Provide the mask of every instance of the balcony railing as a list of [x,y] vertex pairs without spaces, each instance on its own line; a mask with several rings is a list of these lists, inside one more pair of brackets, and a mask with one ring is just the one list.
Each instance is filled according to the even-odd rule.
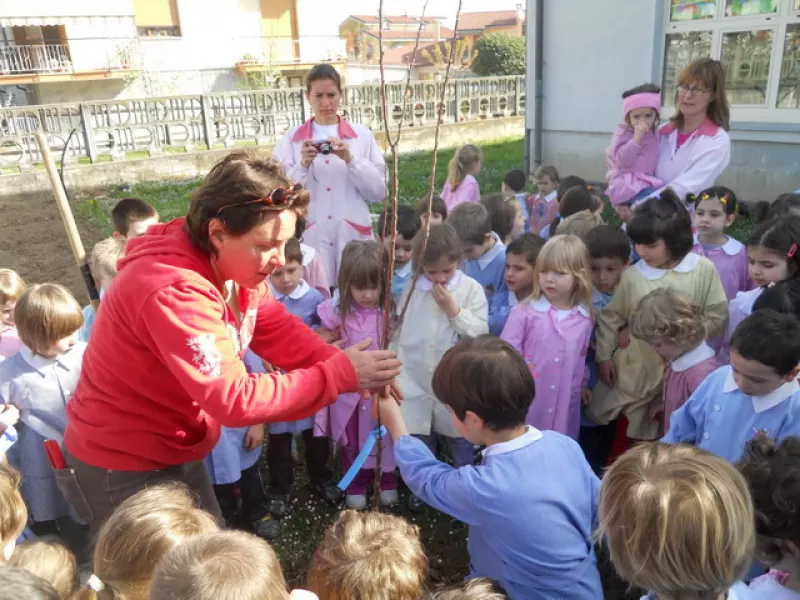
[[236,66],[260,65],[275,66],[312,62],[345,60],[346,56],[346,41],[335,36],[309,36],[296,39],[277,37],[253,38],[244,38],[239,40],[241,51],[241,56]]
[[73,69],[67,46],[60,44],[42,45],[0,46],[0,74],[51,73],[72,73]]

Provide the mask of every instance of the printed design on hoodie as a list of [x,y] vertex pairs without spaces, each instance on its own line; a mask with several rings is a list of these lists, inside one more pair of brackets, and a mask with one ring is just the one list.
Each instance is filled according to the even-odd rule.
[[196,367],[201,374],[211,377],[219,377],[221,372],[221,354],[216,345],[216,339],[214,335],[210,334],[203,334],[189,338],[188,345],[194,353],[193,361]]
[[233,342],[236,353],[239,354],[241,350],[241,345],[240,336],[235,327],[232,323],[227,323],[226,329],[227,329],[228,336],[231,340]]

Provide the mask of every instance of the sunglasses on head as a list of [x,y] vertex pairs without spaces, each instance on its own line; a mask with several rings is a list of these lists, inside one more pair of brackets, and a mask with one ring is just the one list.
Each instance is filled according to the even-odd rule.
[[230,204],[224,205],[218,209],[217,214],[218,218],[226,209],[238,207],[261,204],[268,208],[277,208],[287,206],[303,188],[302,184],[297,183],[291,189],[281,188],[276,188],[265,197],[254,200],[241,203]]

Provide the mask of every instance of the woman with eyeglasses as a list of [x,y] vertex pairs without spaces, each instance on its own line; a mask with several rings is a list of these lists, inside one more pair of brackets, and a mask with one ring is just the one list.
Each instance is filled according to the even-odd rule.
[[343,92],[340,74],[330,64],[318,64],[306,76],[306,97],[315,115],[303,124],[288,131],[275,148],[274,155],[281,162],[290,178],[304,185],[311,195],[306,228],[302,241],[316,250],[322,258],[329,281],[334,282],[338,279],[339,262],[343,249],[349,241],[373,239],[369,204],[382,202],[386,194],[386,168],[383,155],[371,131],[362,125],[349,123],[338,114]]
[[[671,187],[682,200],[689,194],[698,194],[703,190],[713,186],[730,162],[730,139],[728,133],[730,122],[730,110],[725,87],[725,74],[721,62],[711,59],[700,59],[691,63],[680,73],[674,101],[676,112],[669,122],[660,128],[661,139],[655,176],[663,182],[665,187]],[[659,195],[663,188],[656,191],[653,195]]]
[[[308,209],[309,192],[293,184],[276,160],[241,149],[218,161],[194,194],[187,216],[150,228],[145,236],[130,241],[113,286],[105,294],[84,359],[80,380],[67,408],[68,418],[63,451],[66,466],[55,456],[54,463],[63,493],[94,532],[119,503],[146,486],[165,481],[179,481],[189,486],[203,508],[220,518],[220,509],[202,461],[218,441],[221,426],[236,427],[306,418],[335,401],[339,394],[385,387],[399,374],[400,363],[390,351],[365,351],[370,340],[343,351],[327,344],[268,294],[266,279],[275,268],[284,264],[284,246],[294,236],[297,219]],[[248,374],[242,359],[248,348],[283,372]]]

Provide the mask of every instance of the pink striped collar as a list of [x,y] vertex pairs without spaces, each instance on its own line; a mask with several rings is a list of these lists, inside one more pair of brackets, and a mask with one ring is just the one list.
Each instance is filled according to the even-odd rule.
[[[293,142],[302,141],[308,139],[312,139],[313,125],[314,118],[307,120],[307,121],[297,129],[292,139]],[[354,138],[358,137],[355,130],[343,119],[339,116],[338,129],[338,135],[340,139]]]
[[[718,132],[719,126],[710,119],[707,119],[699,128],[692,133],[692,135],[696,134],[696,135],[712,137]],[[660,133],[664,135],[668,135],[677,130],[678,126],[677,121],[671,121],[660,128]]]

